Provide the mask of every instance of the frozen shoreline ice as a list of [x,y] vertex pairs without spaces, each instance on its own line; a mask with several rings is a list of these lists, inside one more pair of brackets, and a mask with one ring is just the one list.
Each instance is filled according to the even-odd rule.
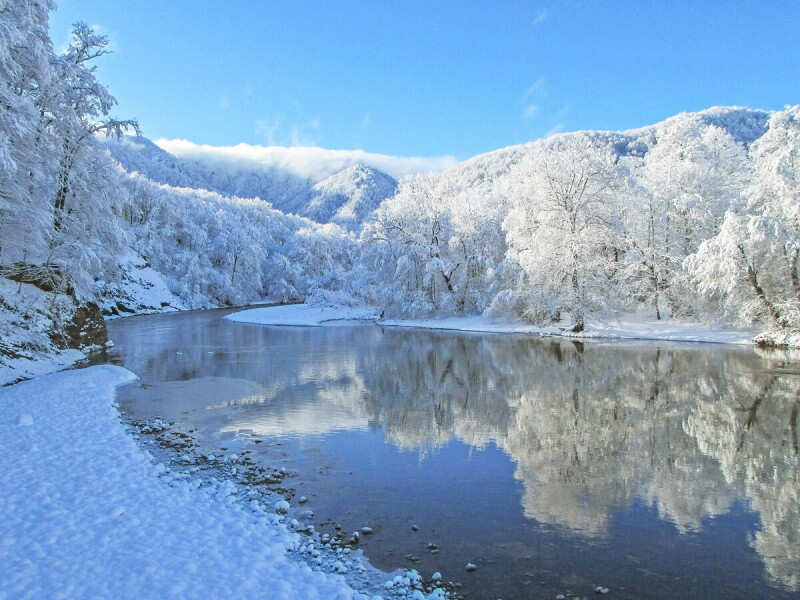
[[555,326],[541,327],[518,321],[493,320],[483,315],[422,319],[380,319],[376,310],[368,308],[310,306],[306,304],[296,304],[243,310],[224,317],[234,322],[276,326],[322,326],[332,322],[347,320],[372,320],[383,326],[420,328],[482,333],[514,333],[544,335],[555,335],[579,339],[619,339],[675,341],[751,345],[758,330],[750,329],[716,328],[705,324],[643,318],[637,315],[628,315],[603,320],[588,318],[584,331],[579,334],[567,332]]

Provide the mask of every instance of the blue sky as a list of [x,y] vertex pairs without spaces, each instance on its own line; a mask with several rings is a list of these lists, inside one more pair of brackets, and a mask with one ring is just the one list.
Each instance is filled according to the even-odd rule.
[[50,24],[56,47],[66,42],[71,23],[79,19],[98,26],[112,38],[115,53],[100,60],[99,75],[119,101],[116,115],[138,117],[148,138],[181,138],[207,144],[315,145],[410,156],[454,155],[459,159],[563,130],[632,128],[656,122],[679,112],[733,104],[772,109],[800,102],[800,46],[797,42],[800,2],[645,1],[587,2],[365,1],[312,2],[172,0],[60,0]]

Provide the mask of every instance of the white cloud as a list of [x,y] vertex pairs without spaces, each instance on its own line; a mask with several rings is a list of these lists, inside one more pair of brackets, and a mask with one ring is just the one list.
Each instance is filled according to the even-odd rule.
[[292,147],[299,146],[313,145],[315,143],[313,138],[305,133],[304,132],[301,127],[295,126],[291,128],[289,136],[290,144]]
[[539,76],[533,83],[526,88],[522,95],[521,102],[523,106],[522,111],[522,118],[530,120],[537,116],[540,112],[542,101],[547,95],[547,85],[544,76]]
[[360,123],[360,127],[363,131],[363,129],[367,129],[370,127],[371,123],[371,117],[369,113],[368,113],[363,116],[363,117]]
[[524,102],[536,97],[540,97],[546,95],[547,91],[546,79],[542,76],[539,76],[525,91],[522,97]]
[[280,115],[257,120],[254,125],[255,134],[262,138],[271,146],[283,145],[296,146],[317,146],[317,138],[316,134],[321,128],[321,120],[317,117],[306,122],[292,125],[288,124],[284,127],[283,119]]
[[[221,165],[236,168],[265,169],[280,169],[318,181],[346,167],[361,163],[385,172],[397,178],[415,173],[444,170],[455,166],[459,162],[452,156],[416,157],[401,157],[367,152],[363,150],[334,150],[313,146],[264,146],[244,144],[233,146],[218,146],[204,145],[181,139],[159,139],[154,142],[164,150],[178,157],[194,160],[207,164]],[[266,120],[266,126],[270,127],[275,123]]]
[[547,8],[540,8],[537,12],[532,22],[533,25],[540,25],[548,18],[549,12]]
[[523,112],[523,116],[527,119],[533,119],[537,114],[539,110],[539,106],[536,104],[530,104],[524,108]]
[[319,118],[315,118],[305,123],[298,125],[292,127],[289,134],[289,141],[291,146],[315,146],[317,143],[315,132],[319,131],[321,124]]
[[260,119],[255,122],[255,134],[265,139],[270,146],[277,144],[277,133],[281,123],[281,119],[277,117],[272,117],[270,118]]

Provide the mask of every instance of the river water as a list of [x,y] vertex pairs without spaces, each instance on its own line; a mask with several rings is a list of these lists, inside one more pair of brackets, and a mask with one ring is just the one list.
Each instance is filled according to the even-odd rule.
[[[256,463],[290,473],[279,486],[293,502],[305,495],[318,532],[374,528],[359,544],[373,564],[381,569],[416,568],[427,578],[434,570],[458,584],[466,598],[541,598],[594,596],[595,585],[608,586],[611,598],[794,598],[800,589],[800,466],[798,448],[800,365],[783,353],[760,354],[751,348],[704,344],[578,342],[518,335],[483,335],[387,328],[372,324],[343,324],[327,327],[265,327],[224,321],[225,310],[125,318],[108,323],[115,345],[106,358],[139,374],[140,381],[119,391],[120,408],[132,419],[165,418],[193,435],[204,452],[249,451]],[[468,561],[479,567],[469,574],[463,568]]]

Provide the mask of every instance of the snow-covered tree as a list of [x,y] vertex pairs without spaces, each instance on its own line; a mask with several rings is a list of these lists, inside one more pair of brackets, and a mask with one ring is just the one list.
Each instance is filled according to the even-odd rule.
[[41,130],[40,115],[42,98],[51,87],[53,76],[51,67],[52,47],[48,34],[48,15],[55,5],[49,1],[3,0],[0,4],[0,264],[6,271],[14,264],[26,263],[40,259],[47,246],[46,225],[47,216],[40,205],[41,198],[45,195],[53,180],[51,164],[56,149],[48,131]]
[[495,269],[505,254],[505,236],[501,225],[506,206],[503,199],[495,195],[482,197],[473,192],[459,190],[450,179],[438,179],[429,174],[404,181],[395,196],[383,202],[366,224],[361,234],[361,286],[363,295],[394,314],[442,314],[483,311],[487,305]]
[[73,26],[72,38],[66,52],[55,61],[54,65],[58,83],[58,94],[52,94],[48,108],[52,113],[52,125],[60,143],[60,153],[54,204],[55,212],[54,220],[55,228],[59,228],[73,181],[76,177],[75,170],[85,150],[95,144],[94,137],[99,134],[118,136],[130,128],[139,134],[139,124],[134,120],[121,120],[108,116],[116,101],[106,88],[97,81],[94,75],[96,68],[91,62],[108,53],[109,38],[96,32],[85,23],[79,22]]
[[799,107],[792,107],[771,116],[767,131],[751,148],[755,173],[744,192],[745,203],[728,212],[719,233],[702,242],[697,253],[687,258],[686,267],[699,284],[701,292],[719,302],[728,316],[744,323],[760,322],[782,329],[800,327],[800,276],[797,271],[800,254],[800,135]]
[[791,280],[783,250],[790,245],[790,238],[775,219],[764,216],[741,216],[729,211],[718,234],[702,243],[698,252],[687,258],[687,269],[699,283],[700,292],[720,302],[726,314],[741,323],[766,322],[780,328],[787,328],[800,321],[800,306],[797,299],[785,296],[786,282]]
[[574,321],[573,331],[583,330],[586,310],[604,303],[621,259],[617,236],[619,214],[614,192],[619,176],[616,156],[603,142],[586,135],[560,136],[539,156],[534,155],[526,165],[530,169],[505,223],[511,256],[519,263],[526,276],[526,285],[532,301],[527,314],[536,320],[562,318],[561,311],[569,311]]
[[[731,134],[716,125],[709,125],[697,116],[681,116],[675,119],[654,139],[651,147],[644,157],[639,174],[639,201],[632,206],[638,206],[640,233],[632,238],[642,274],[659,316],[666,310],[668,314],[678,315],[694,312],[692,286],[681,266],[685,258],[696,251],[702,242],[717,233],[726,212],[741,205],[741,194],[750,170],[745,148],[735,140]],[[660,306],[661,295],[666,299],[666,306]]]

